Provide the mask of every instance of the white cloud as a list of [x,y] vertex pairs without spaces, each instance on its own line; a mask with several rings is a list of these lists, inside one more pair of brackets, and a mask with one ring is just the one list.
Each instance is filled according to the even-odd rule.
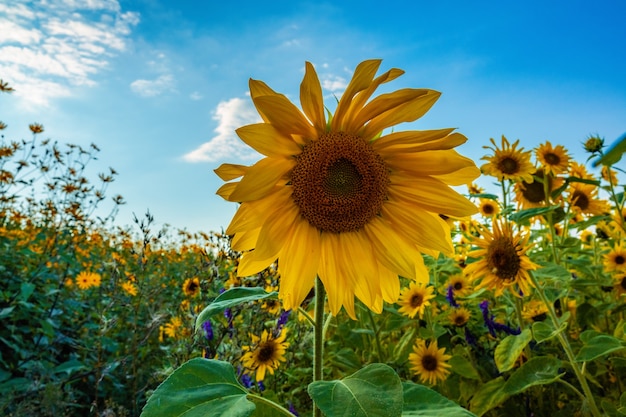
[[347,80],[343,77],[332,75],[327,75],[322,78],[321,83],[323,89],[327,90],[333,93],[339,92],[343,92],[347,86]]
[[131,90],[135,93],[143,97],[155,97],[165,92],[174,91],[175,80],[171,74],[164,74],[153,80],[140,79],[133,81],[130,85]]
[[122,12],[118,0],[44,0],[39,2],[19,1],[0,5],[0,36],[0,73],[5,81],[10,83],[15,89],[15,95],[28,105],[47,106],[54,98],[71,96],[73,88],[80,86],[90,86],[96,84],[95,75],[108,65],[109,58],[126,49],[128,35],[139,20],[139,14],[132,12]]
[[183,159],[189,162],[213,162],[227,158],[231,160],[235,158],[247,160],[258,158],[259,154],[252,150],[239,139],[234,130],[246,124],[258,123],[262,121],[249,99],[233,98],[229,100],[220,102],[215,111],[213,118],[218,124],[214,131],[217,134],[207,142],[201,145],[194,150],[184,155]]
[[203,99],[203,95],[200,93],[196,91],[192,92],[189,96],[191,100],[197,101]]

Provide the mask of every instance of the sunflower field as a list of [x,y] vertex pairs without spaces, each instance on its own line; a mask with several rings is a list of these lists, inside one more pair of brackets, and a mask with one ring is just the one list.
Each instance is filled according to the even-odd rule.
[[[453,149],[468,139],[451,129],[404,131],[389,128],[421,118],[440,96],[431,89],[404,89],[372,98],[377,87],[402,75],[398,68],[376,76],[381,60],[361,62],[333,114],[323,106],[320,84],[312,64],[307,63],[301,89],[301,109],[261,81],[250,81],[250,95],[264,122],[237,129],[238,137],[265,157],[251,167],[224,163],[215,172],[225,183],[216,193],[240,207],[225,231],[203,233],[157,227],[149,211],[122,228],[116,218],[123,196],[106,197],[108,186],[118,178],[112,167],[90,180],[99,149],[95,144],[86,148],[45,138],[44,125],[28,125],[29,139],[0,139],[0,414],[8,416],[393,416],[626,416],[626,241],[625,172],[620,164],[624,138],[607,151],[604,139],[596,135],[578,141],[590,157],[576,162],[567,147],[547,141],[531,150],[521,140],[493,139],[485,143],[482,161],[472,161]],[[0,79],[1,92],[10,93],[12,88]]]

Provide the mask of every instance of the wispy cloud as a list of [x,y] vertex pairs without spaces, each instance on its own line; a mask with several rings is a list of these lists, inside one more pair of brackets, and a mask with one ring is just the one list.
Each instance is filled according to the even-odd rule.
[[261,122],[261,119],[249,99],[233,98],[226,101],[222,101],[218,105],[212,118],[218,122],[216,129],[214,130],[217,135],[194,150],[184,155],[183,160],[190,162],[213,162],[227,158],[231,160],[235,158],[246,160],[257,158],[259,154],[252,150],[239,139],[235,132],[236,129],[244,125]]
[[73,88],[77,86],[89,86],[95,84],[94,76],[108,65],[108,59],[125,49],[131,30],[139,21],[139,15],[134,12],[122,12],[118,0],[60,0],[62,1],[23,2],[19,1],[0,5],[0,75],[16,89],[15,95],[29,105],[46,106],[55,98],[71,96]]
[[170,74],[164,74],[153,80],[140,79],[131,83],[130,87],[133,92],[143,97],[154,97],[169,91],[174,91],[175,84],[174,77]]

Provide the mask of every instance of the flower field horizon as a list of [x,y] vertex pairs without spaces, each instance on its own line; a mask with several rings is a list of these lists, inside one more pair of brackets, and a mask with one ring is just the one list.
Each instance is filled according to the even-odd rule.
[[[575,142],[590,155],[586,161],[575,161],[566,145],[548,142],[527,150],[522,139],[471,139],[486,149],[482,161],[472,161],[453,150],[467,138],[452,129],[421,131],[389,131],[394,125],[420,117],[436,102],[438,92],[406,88],[371,98],[378,85],[397,79],[403,71],[395,68],[377,76],[380,59],[362,62],[333,114],[322,105],[319,79],[308,62],[301,88],[301,110],[261,81],[250,80],[251,97],[264,122],[236,130],[241,139],[265,157],[250,167],[226,163],[215,171],[226,182],[217,194],[240,207],[226,231],[194,232],[157,227],[150,211],[123,227],[114,222],[123,196],[106,197],[108,186],[119,178],[113,167],[90,181],[86,168],[97,162],[98,146],[83,147],[42,138],[46,127],[36,123],[29,125],[31,139],[5,139],[0,125],[0,414],[10,416],[182,416],[189,412],[220,416],[432,416],[626,416],[626,180],[621,158],[624,137],[607,152],[604,138],[582,134]],[[489,190],[477,185],[478,177],[493,182]],[[1,92],[12,93],[9,84],[0,80]]]

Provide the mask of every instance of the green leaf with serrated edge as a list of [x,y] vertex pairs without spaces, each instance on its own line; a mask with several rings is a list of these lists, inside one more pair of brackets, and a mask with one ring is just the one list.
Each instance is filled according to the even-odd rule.
[[532,337],[530,329],[525,329],[518,335],[510,335],[503,339],[498,345],[495,350],[494,356],[495,362],[500,373],[505,372],[513,368],[517,360],[524,349],[532,339]]
[[477,371],[469,360],[463,356],[459,355],[453,355],[448,362],[453,372],[465,378],[479,380],[480,377]]
[[266,292],[262,287],[234,287],[222,293],[199,314],[196,320],[195,326],[196,330],[200,329],[202,324],[216,314],[221,313],[228,308],[230,308],[246,302],[256,301],[267,298],[276,298],[278,293],[276,292]]
[[500,376],[484,384],[474,395],[470,401],[470,410],[478,416],[481,416],[490,410],[496,407],[506,400],[507,396],[502,393],[502,389],[504,382],[504,378]]
[[613,352],[621,350],[626,348],[626,343],[623,341],[612,336],[601,334],[592,338],[581,348],[576,357],[576,362],[581,362],[593,360],[600,357],[605,356]]
[[536,322],[532,324],[532,333],[534,338],[536,342],[540,343],[551,339],[555,337],[566,329],[570,315],[570,312],[565,312],[559,319],[559,328],[555,330],[555,328],[551,321],[544,321]]
[[282,416],[293,417],[293,415],[290,411],[270,400],[266,398],[253,394],[248,394],[247,399],[253,402],[256,406],[256,408],[250,417],[275,417]]
[[381,416],[398,417],[402,415],[403,394],[402,385],[399,377],[391,367],[383,364],[371,364],[361,369],[355,373],[341,380],[327,381],[317,381],[308,385],[308,393],[326,417],[350,416],[355,417],[376,417]]
[[402,417],[411,417],[415,416],[428,417],[440,416],[453,417],[470,417],[476,415],[463,408],[456,403],[443,396],[430,388],[408,381],[402,383],[404,401]]
[[208,415],[218,417],[250,417],[256,406],[246,398],[248,392],[237,380],[232,364],[226,362],[200,358],[196,358],[187,362],[173,372],[154,392],[150,397],[141,413],[141,417],[203,417]]
[[545,385],[553,383],[566,373],[558,373],[562,362],[555,357],[536,357],[532,358],[525,363],[511,375],[502,388],[502,393],[508,396],[514,395],[523,392],[532,386],[539,385]]

